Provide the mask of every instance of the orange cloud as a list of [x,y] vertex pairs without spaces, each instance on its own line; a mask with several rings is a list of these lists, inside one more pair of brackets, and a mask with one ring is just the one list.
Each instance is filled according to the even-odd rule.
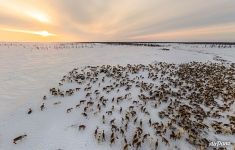
[[223,24],[218,26],[214,26],[202,27],[198,28],[184,29],[173,31],[163,32],[145,35],[131,37],[132,40],[142,40],[146,41],[163,40],[170,40],[191,39],[195,37],[202,36],[202,37],[205,36],[217,34],[235,33],[235,24]]
[[[3,31],[0,31],[0,40],[6,40],[10,41],[14,40],[23,41],[42,41],[46,40],[53,41],[125,41],[139,40],[137,41],[148,40],[162,40],[166,41],[175,40],[187,41],[189,39],[214,39],[234,41],[235,34],[232,28],[228,29],[228,23],[233,23],[233,28],[235,23],[234,16],[235,11],[233,7],[234,1],[208,0],[208,3],[204,3],[204,0],[191,1],[187,0],[182,0],[179,2],[172,0],[150,0],[146,1],[140,0],[109,0],[69,1],[47,0],[7,0],[0,0],[0,27]],[[213,25],[218,27],[211,27]]]

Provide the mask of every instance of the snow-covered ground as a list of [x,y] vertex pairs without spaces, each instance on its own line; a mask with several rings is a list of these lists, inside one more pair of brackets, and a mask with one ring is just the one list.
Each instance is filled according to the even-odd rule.
[[[7,150],[29,150],[33,149],[38,150],[54,150],[61,149],[65,150],[84,149],[122,149],[121,143],[115,143],[112,147],[107,143],[97,143],[93,135],[93,131],[99,123],[100,118],[96,117],[85,119],[81,116],[81,110],[74,108],[71,113],[66,113],[66,109],[74,106],[83,98],[85,93],[81,93],[74,97],[69,97],[61,98],[50,96],[49,91],[50,87],[58,87],[58,83],[64,75],[76,67],[109,65],[121,65],[125,66],[128,64],[151,64],[155,62],[162,62],[178,64],[195,61],[200,62],[212,62],[221,63],[222,60],[226,63],[235,63],[235,46],[225,48],[213,47],[202,45],[174,44],[159,44],[163,47],[149,47],[121,45],[89,44],[79,44],[39,43],[1,43],[0,50],[0,81],[1,85],[0,90],[0,120],[0,149]],[[194,147],[184,142],[173,143],[181,149],[194,149]],[[16,145],[12,143],[13,138],[26,133],[28,136]],[[231,136],[221,136],[219,140],[225,141],[229,140],[234,143],[235,135]],[[82,132],[70,125],[86,124],[86,129]],[[42,98],[46,94],[48,98],[45,103],[46,107],[44,111],[40,111],[40,106],[43,102]],[[64,101],[59,105],[54,106],[52,102],[58,101]],[[28,108],[32,108],[33,112],[29,115],[27,114]],[[101,128],[105,129],[109,127],[100,125]],[[66,89],[74,85],[70,85],[63,87]],[[114,118],[120,119],[117,113]],[[168,47],[169,51],[161,50]],[[164,149],[163,143],[159,148]],[[129,103],[123,103],[123,107]],[[147,146],[141,148],[147,150]],[[232,112],[234,116],[234,108]],[[108,83],[103,84],[108,86]],[[96,89],[99,89],[97,85]],[[173,146],[171,149],[175,149]]]

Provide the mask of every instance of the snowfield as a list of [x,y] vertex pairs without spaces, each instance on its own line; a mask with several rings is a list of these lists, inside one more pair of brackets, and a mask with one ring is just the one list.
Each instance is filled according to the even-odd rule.
[[[180,44],[174,43],[159,43],[155,46],[117,45],[94,43],[0,43],[0,80],[1,84],[0,91],[0,150],[72,150],[85,149],[90,150],[97,149],[107,150],[111,149],[118,150],[125,148],[146,150],[155,149],[197,149],[201,148],[210,149],[217,147],[208,147],[209,142],[214,141],[230,142],[230,146],[226,146],[227,149],[234,149],[235,137],[235,56],[235,45]],[[15,138],[16,144],[12,143]]]

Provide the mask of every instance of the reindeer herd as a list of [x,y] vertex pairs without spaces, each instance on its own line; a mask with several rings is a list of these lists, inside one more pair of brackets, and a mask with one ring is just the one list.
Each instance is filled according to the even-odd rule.
[[[81,68],[75,68],[62,78],[58,86],[50,89],[48,94],[44,96],[40,108],[42,112],[49,108],[49,104],[56,105],[61,105],[69,102],[63,99],[67,97],[78,97],[77,104],[64,110],[67,114],[77,113],[76,110],[80,110],[80,117],[88,120],[93,118],[99,121],[93,131],[93,137],[98,143],[107,143],[111,146],[117,144],[122,150],[134,149],[138,150],[143,149],[151,149],[153,150],[170,148],[173,149],[180,149],[175,141],[186,141],[197,149],[207,149],[210,141],[216,139],[210,139],[209,134],[215,136],[219,134],[224,135],[230,135],[234,136],[235,132],[234,99],[235,101],[235,64],[207,63],[192,62],[178,65],[174,64],[160,63],[145,65],[130,65],[122,66],[118,65],[114,66],[107,65],[99,66],[88,66]],[[78,124],[77,126],[79,131],[86,130],[89,126],[85,124]],[[14,139],[14,143],[21,139],[27,136],[23,135]],[[58,101],[51,103],[50,97],[56,97]],[[72,85],[73,88],[66,89],[64,85]],[[30,107],[28,114],[33,112]]]

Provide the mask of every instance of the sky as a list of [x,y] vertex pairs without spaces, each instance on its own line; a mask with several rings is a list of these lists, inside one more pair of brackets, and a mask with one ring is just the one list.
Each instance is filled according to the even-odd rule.
[[0,0],[0,41],[18,41],[39,42],[46,41],[50,42],[65,41],[65,42],[72,41],[131,41],[212,41],[235,42],[235,0],[147,0]]

